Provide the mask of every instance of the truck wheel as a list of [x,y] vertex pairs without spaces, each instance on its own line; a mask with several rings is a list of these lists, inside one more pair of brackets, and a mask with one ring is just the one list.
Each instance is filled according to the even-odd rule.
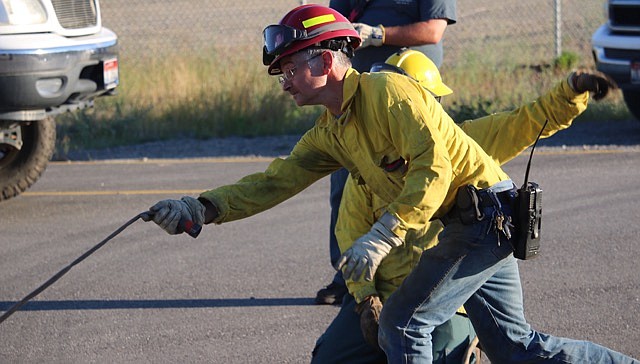
[[9,199],[18,195],[27,189],[37,181],[46,168],[55,149],[56,131],[54,118],[50,117],[42,120],[21,123],[19,126],[23,143],[20,150],[16,149],[15,146],[7,144],[0,144],[0,201]]
[[628,108],[631,113],[636,119],[640,120],[640,91],[631,91],[627,90],[623,92],[623,96],[626,104]]

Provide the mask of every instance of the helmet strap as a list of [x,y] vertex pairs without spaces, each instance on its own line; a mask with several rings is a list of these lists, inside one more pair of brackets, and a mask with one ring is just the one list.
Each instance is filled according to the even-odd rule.
[[320,42],[320,47],[334,51],[340,51],[346,54],[348,58],[354,57],[354,50],[351,45],[351,41],[348,37],[344,39],[331,39]]

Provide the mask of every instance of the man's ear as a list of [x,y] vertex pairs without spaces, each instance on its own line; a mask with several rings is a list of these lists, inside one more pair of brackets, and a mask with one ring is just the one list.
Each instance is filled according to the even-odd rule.
[[333,54],[330,52],[324,52],[321,57],[323,64],[323,75],[327,75],[330,71],[333,66],[334,61]]

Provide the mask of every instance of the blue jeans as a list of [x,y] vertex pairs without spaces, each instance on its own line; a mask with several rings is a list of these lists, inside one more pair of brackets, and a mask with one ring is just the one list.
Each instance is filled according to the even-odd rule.
[[[377,364],[375,363],[386,364],[387,360],[385,354],[379,349],[373,347],[366,342],[360,328],[360,317],[355,311],[356,303],[354,298],[350,294],[346,294],[339,312],[326,330],[318,340],[312,354],[311,364]],[[475,334],[468,318],[460,315],[454,315],[450,320],[439,326],[433,332],[434,363],[442,364],[451,363],[462,363],[465,351]]]
[[[331,210],[329,240],[330,260],[333,267],[341,255],[340,249],[335,234],[335,228],[338,217],[338,213],[341,200],[345,184],[349,174],[348,169],[343,168],[331,174],[330,179],[330,206]],[[332,282],[343,286],[346,285],[342,275],[342,271],[338,270],[335,274]]]
[[[522,292],[517,262],[513,256],[511,244],[504,236],[493,229],[492,219],[486,218],[482,221],[468,226],[458,222],[447,225],[439,236],[439,244],[423,253],[418,264],[397,290],[389,298],[383,308],[380,320],[379,341],[390,363],[432,363],[432,333],[435,328],[450,318],[459,306],[464,305],[486,355],[494,363],[525,363],[538,362],[561,363],[640,363],[633,359],[593,343],[555,337],[536,332],[529,325],[524,317]],[[483,212],[490,217],[494,207],[486,207]]]

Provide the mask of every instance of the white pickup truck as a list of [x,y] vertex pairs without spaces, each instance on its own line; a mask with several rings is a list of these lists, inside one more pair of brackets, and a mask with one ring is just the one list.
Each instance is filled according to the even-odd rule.
[[607,7],[608,21],[597,29],[592,37],[593,54],[597,69],[613,78],[622,90],[625,102],[632,114],[640,121],[640,0],[608,0]]
[[99,0],[0,0],[0,201],[15,197],[35,183],[45,169],[54,151],[56,138],[55,115],[64,112],[92,106],[96,97],[112,94],[119,83],[117,41],[117,34],[102,26]]

